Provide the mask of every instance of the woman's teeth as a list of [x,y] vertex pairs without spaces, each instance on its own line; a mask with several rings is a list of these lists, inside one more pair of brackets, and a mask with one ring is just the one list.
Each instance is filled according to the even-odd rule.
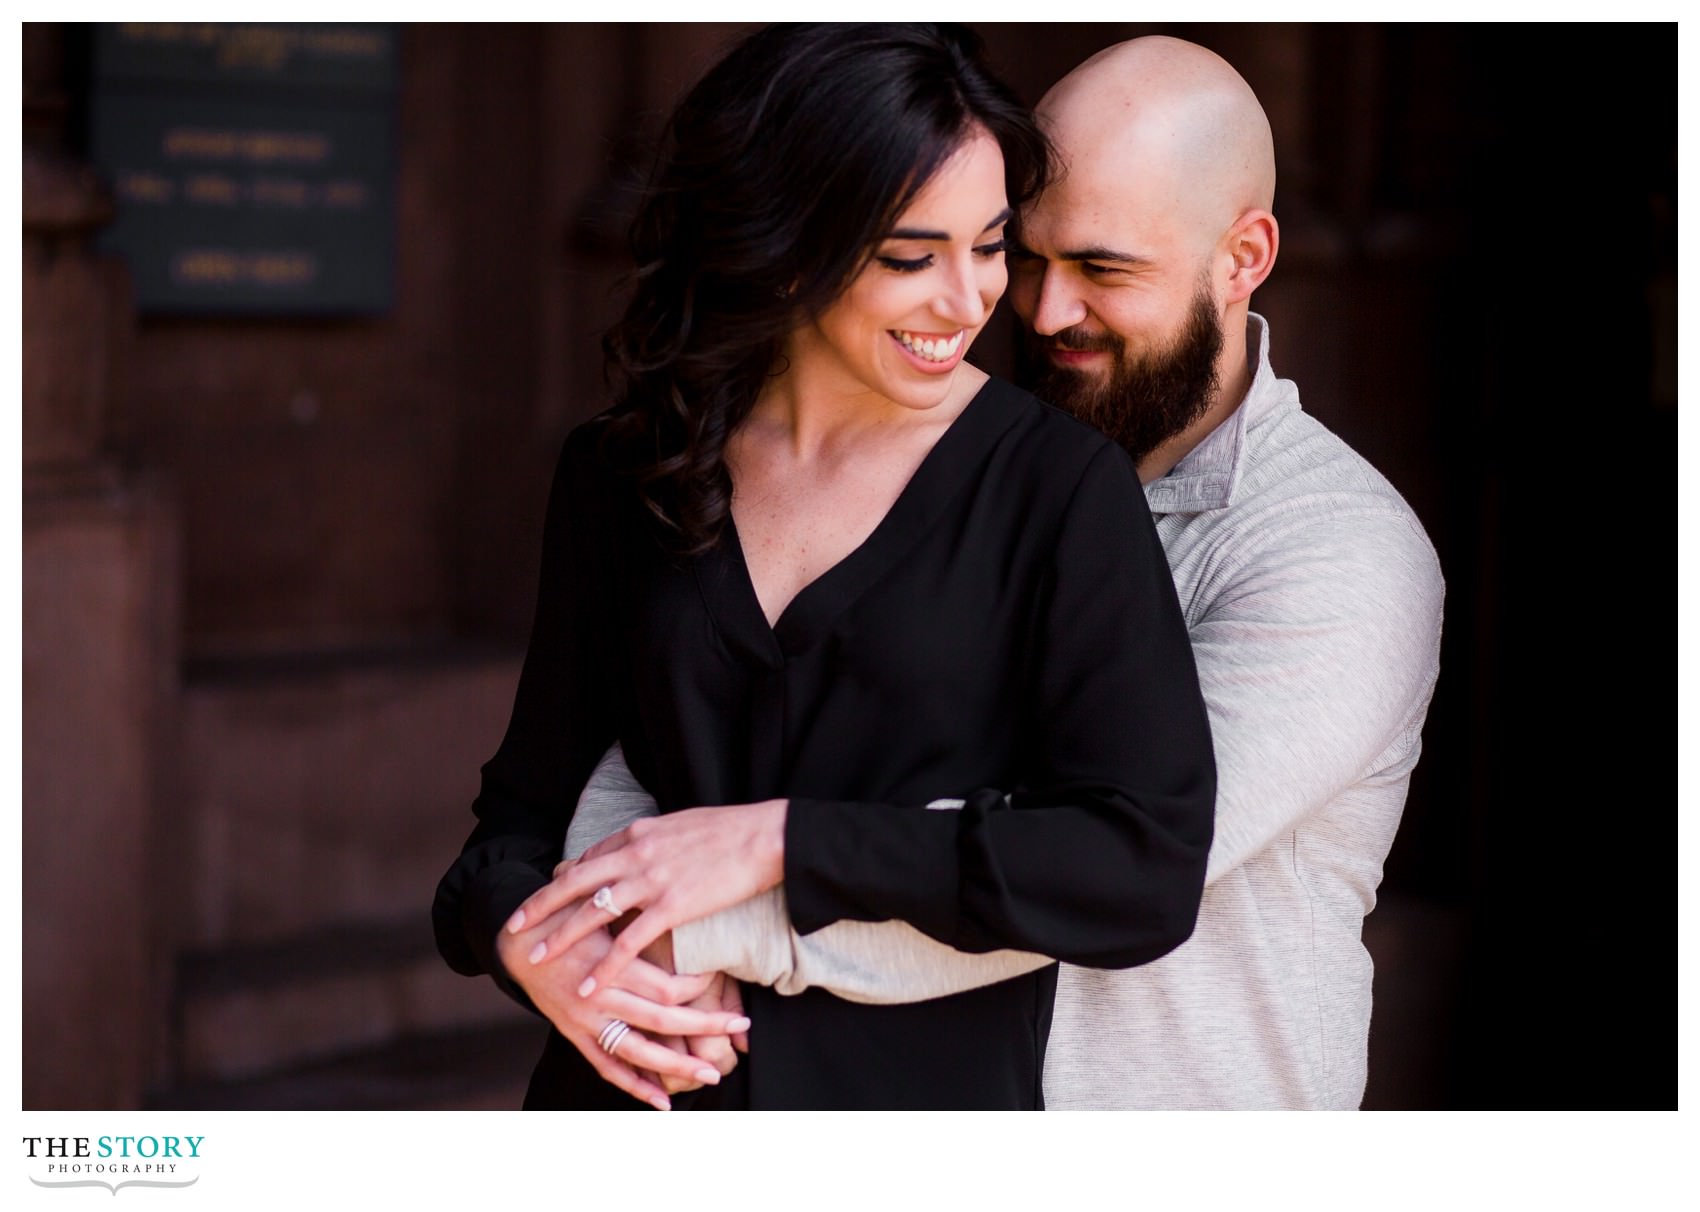
[[903,331],[893,330],[893,336],[911,352],[928,361],[942,362],[954,357],[962,342],[964,331],[958,331],[954,336],[947,338],[922,338]]

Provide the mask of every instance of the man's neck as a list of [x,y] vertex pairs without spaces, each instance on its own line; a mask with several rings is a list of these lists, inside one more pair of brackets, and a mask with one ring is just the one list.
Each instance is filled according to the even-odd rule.
[[1218,385],[1209,405],[1197,421],[1158,447],[1138,462],[1137,471],[1142,484],[1149,484],[1167,474],[1235,411],[1244,400],[1251,386],[1253,370],[1246,352],[1247,309],[1244,305],[1230,310],[1223,322],[1223,348],[1217,360]]

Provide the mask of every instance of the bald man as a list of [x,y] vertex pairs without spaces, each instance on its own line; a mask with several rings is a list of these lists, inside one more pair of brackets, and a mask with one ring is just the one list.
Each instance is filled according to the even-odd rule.
[[[1185,612],[1217,749],[1218,803],[1205,894],[1193,938],[1159,961],[1121,972],[1062,966],[1044,1073],[1044,1099],[1051,1108],[1357,1108],[1364,1094],[1371,1001],[1371,962],[1360,938],[1402,810],[1437,669],[1443,587],[1436,556],[1413,512],[1378,472],[1300,408],[1297,388],[1270,368],[1268,323],[1248,310],[1251,295],[1273,269],[1279,244],[1271,131],[1253,92],[1227,63],[1202,47],[1168,38],[1141,38],[1102,51],[1055,85],[1038,108],[1064,158],[1064,175],[1022,216],[1009,296],[1029,332],[1036,393],[1103,428],[1134,456]],[[723,971],[791,993],[813,985],[866,1003],[922,1001],[1005,979],[1051,961],[1022,953],[959,954],[902,923],[841,922],[803,938],[790,931],[781,889],[674,931],[674,959],[680,972]],[[567,841],[570,855],[652,807],[613,750],[589,785]]]

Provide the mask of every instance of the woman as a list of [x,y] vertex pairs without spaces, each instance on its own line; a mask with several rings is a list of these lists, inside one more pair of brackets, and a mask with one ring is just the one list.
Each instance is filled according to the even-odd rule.
[[[1161,956],[1191,931],[1209,842],[1213,776],[1205,715],[1171,581],[1130,462],[1109,440],[962,361],[1005,288],[1004,225],[1045,182],[1047,147],[1026,111],[986,71],[970,34],[930,26],[770,27],[737,46],[686,98],[635,228],[636,295],[606,344],[621,387],[618,407],[569,436],[551,496],[538,613],[508,735],[485,771],[476,828],[438,891],[438,945],[457,971],[484,972],[556,1023],[526,1106],[636,1106],[594,1076],[661,1107],[667,1098],[648,1074],[714,1083],[720,1075],[662,1039],[749,1029],[749,1056],[693,1105],[724,1107],[1037,1107],[1055,967],[917,1006],[858,1006],[815,990],[790,999],[750,988],[747,1017],[680,1004],[705,988],[665,973],[667,929],[784,882],[791,919],[804,932],[834,920],[899,918],[964,951],[1011,947],[1094,966],[1125,966]],[[664,813],[548,883],[575,800],[603,751],[615,740]],[[607,926],[635,910],[616,941]]]

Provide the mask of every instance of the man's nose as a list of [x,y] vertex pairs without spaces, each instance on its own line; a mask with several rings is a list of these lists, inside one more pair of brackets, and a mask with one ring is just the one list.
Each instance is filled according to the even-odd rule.
[[1073,289],[1061,267],[1046,265],[1027,268],[1016,274],[1011,290],[1011,301],[1020,318],[1028,327],[1041,336],[1049,336],[1080,323],[1086,318],[1086,307],[1078,292]]

